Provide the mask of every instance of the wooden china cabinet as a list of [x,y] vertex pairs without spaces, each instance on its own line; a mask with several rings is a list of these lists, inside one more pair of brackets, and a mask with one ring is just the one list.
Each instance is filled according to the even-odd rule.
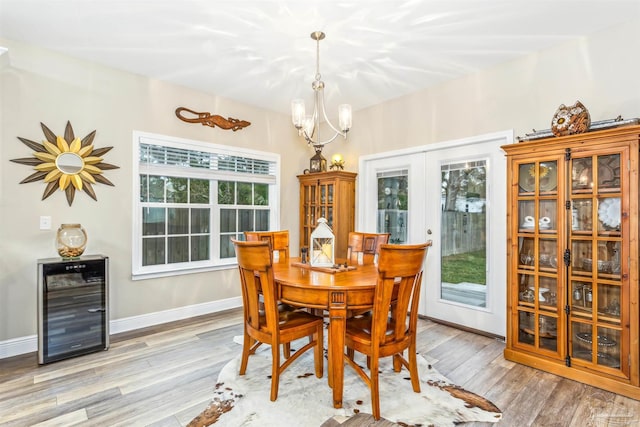
[[556,137],[502,146],[507,155],[508,185],[508,258],[507,341],[504,358],[640,400],[639,366],[638,247],[639,148],[640,126],[629,126],[562,137]]
[[317,220],[322,217],[326,219],[335,237],[335,246],[334,253],[336,259],[340,258],[345,259],[347,255],[347,244],[349,232],[354,231],[355,221],[355,187],[356,173],[343,171],[328,171],[298,175],[300,186],[300,247],[309,247],[311,242],[311,234],[317,225]]

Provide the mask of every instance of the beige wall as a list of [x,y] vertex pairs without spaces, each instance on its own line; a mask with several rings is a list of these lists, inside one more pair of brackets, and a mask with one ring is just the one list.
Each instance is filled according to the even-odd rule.
[[514,129],[515,136],[523,136],[533,130],[549,129],[556,109],[562,103],[569,105],[580,99],[589,110],[592,120],[611,119],[621,115],[625,118],[640,117],[640,91],[639,87],[640,55],[640,16],[636,21],[598,34],[520,59],[367,109],[354,114],[352,138],[346,145],[345,153],[348,162],[355,165],[357,156],[413,146],[446,141],[505,130]]
[[[131,282],[131,224],[132,172],[131,132],[137,130],[276,152],[282,155],[281,227],[292,230],[292,253],[298,253],[297,176],[306,166],[311,153],[292,131],[288,117],[172,85],[90,64],[0,39],[0,46],[10,47],[10,65],[1,68],[0,209],[0,341],[36,334],[35,262],[38,258],[55,256],[53,245],[55,231],[39,231],[38,223],[40,215],[52,215],[54,227],[63,222],[81,222],[89,232],[88,253],[103,253],[111,256],[111,319],[122,319],[237,296],[235,270]],[[348,142],[333,142],[323,153],[328,158],[337,151],[344,154],[348,170],[356,171],[358,156],[511,129],[519,136],[534,129],[548,129],[557,105],[581,100],[590,111],[593,120],[640,117],[640,91],[637,86],[640,64],[640,22],[635,22],[463,78],[356,112]],[[96,146],[115,146],[104,160],[122,167],[106,174],[116,187],[96,185],[97,202],[80,193],[70,208],[61,193],[41,202],[43,183],[17,184],[30,173],[29,167],[12,163],[8,159],[30,156],[30,152],[16,137],[42,140],[39,121],[60,133],[69,119],[78,135],[83,136],[97,128]],[[172,113],[178,105],[252,121],[252,126],[236,133],[179,122]]]
[[[282,206],[298,206],[296,174],[302,171],[312,151],[299,141],[288,117],[181,87],[73,59],[6,40],[0,40],[0,46],[9,47],[9,64],[0,68],[2,125],[0,137],[0,341],[36,334],[36,259],[58,256],[53,243],[56,230],[60,223],[82,223],[90,236],[85,254],[103,253],[110,257],[111,291],[111,319],[116,320],[239,296],[236,269],[149,280],[131,281],[132,165],[132,131],[136,130],[240,147],[248,147],[287,155],[282,157]],[[121,168],[104,172],[116,187],[96,184],[97,203],[83,192],[77,192],[73,205],[69,207],[61,191],[42,201],[44,182],[18,184],[33,171],[31,167],[14,163],[8,160],[32,156],[32,151],[18,140],[18,136],[40,142],[44,139],[40,122],[62,136],[67,121],[71,122],[76,135],[82,137],[96,129],[95,147],[114,146],[105,156],[106,161]],[[178,106],[248,120],[252,125],[236,132],[181,122],[173,113]],[[287,209],[282,212],[281,227],[296,230],[298,225],[298,210]],[[53,230],[39,230],[39,216],[52,216]]]

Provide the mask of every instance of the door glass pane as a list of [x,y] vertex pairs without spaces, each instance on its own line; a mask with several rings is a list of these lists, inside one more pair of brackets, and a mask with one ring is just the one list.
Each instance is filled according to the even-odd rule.
[[538,292],[538,301],[540,309],[555,311],[557,308],[557,281],[555,277],[540,277]]
[[557,318],[549,316],[541,315],[539,317],[538,333],[540,338],[539,346],[542,348],[554,351],[558,350],[557,349]]
[[573,234],[590,234],[592,230],[592,198],[586,199],[574,199],[572,203],[572,219],[571,224]]
[[534,193],[537,188],[541,194],[556,192],[558,187],[557,176],[557,162],[553,161],[548,162],[542,162],[537,165],[534,163],[521,164],[518,169],[519,194]]
[[541,200],[539,203],[539,217],[537,223],[538,223],[539,231],[543,233],[555,233],[557,226],[557,203],[555,199],[551,200]]
[[597,327],[598,333],[596,338],[598,351],[597,356],[597,364],[613,368],[621,368],[620,351],[620,331],[604,327]]
[[598,156],[597,167],[598,165],[598,187],[599,193],[603,193],[615,191],[620,191],[620,154],[613,154],[611,155]]
[[590,282],[586,282],[575,280],[571,281],[571,307],[573,316],[582,316],[587,319],[591,319],[593,302],[593,290]]
[[533,238],[529,238],[519,237],[519,269],[528,269],[532,270],[534,265],[535,259],[535,242]]
[[535,343],[535,327],[534,314],[530,312],[519,311],[518,314],[518,328],[519,332],[518,337],[519,342],[532,345]]
[[615,235],[620,232],[621,216],[621,201],[619,197],[598,198],[598,233],[601,235]]
[[592,256],[592,240],[577,240],[577,239],[572,242],[571,257],[571,264],[573,275],[592,276],[593,261]]
[[592,331],[591,325],[585,323],[575,322],[571,322],[571,326],[572,356],[575,362],[576,359],[591,363],[593,360],[592,343],[591,339]]
[[520,200],[518,203],[518,211],[519,219],[518,223],[521,232],[534,232],[535,226],[535,203],[531,200]]
[[381,172],[377,174],[377,192],[378,196],[377,211],[377,233],[390,233],[389,242],[394,244],[407,243],[407,226],[408,192],[408,170],[396,170],[398,171]]
[[474,161],[449,163],[441,165],[441,237],[441,299],[479,307],[486,307],[486,272],[487,268],[486,245],[486,197],[487,193],[486,160],[476,160]]
[[556,270],[558,265],[557,248],[557,243],[555,239],[540,239],[539,243],[540,247],[539,260],[538,266],[540,271],[546,271],[544,272],[554,273]]
[[593,189],[592,160],[590,156],[589,158],[577,158],[573,160],[572,175],[572,193],[576,194],[587,193],[591,193]]
[[527,274],[520,273],[518,276],[519,300],[519,305],[528,307],[533,308],[535,303],[536,298],[535,289],[535,276]]
[[557,192],[558,187],[557,168],[557,162],[553,161],[547,162],[541,162],[538,168],[539,189],[541,194],[549,193],[553,193]]
[[619,285],[597,284],[597,293],[596,308],[598,316],[598,320],[603,323],[620,324],[620,293],[621,289]]

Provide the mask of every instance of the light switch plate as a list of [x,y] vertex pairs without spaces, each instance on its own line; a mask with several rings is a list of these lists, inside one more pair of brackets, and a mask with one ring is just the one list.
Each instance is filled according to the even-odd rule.
[[50,230],[51,228],[52,221],[52,217],[50,216],[40,216],[40,230]]

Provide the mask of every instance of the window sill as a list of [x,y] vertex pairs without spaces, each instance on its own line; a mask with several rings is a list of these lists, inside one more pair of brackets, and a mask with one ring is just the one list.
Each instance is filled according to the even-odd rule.
[[132,273],[131,279],[135,281],[142,280],[165,277],[178,276],[197,273],[226,270],[237,268],[237,263],[234,261],[223,264],[212,265],[200,267],[195,267],[169,270],[165,271],[144,272]]

